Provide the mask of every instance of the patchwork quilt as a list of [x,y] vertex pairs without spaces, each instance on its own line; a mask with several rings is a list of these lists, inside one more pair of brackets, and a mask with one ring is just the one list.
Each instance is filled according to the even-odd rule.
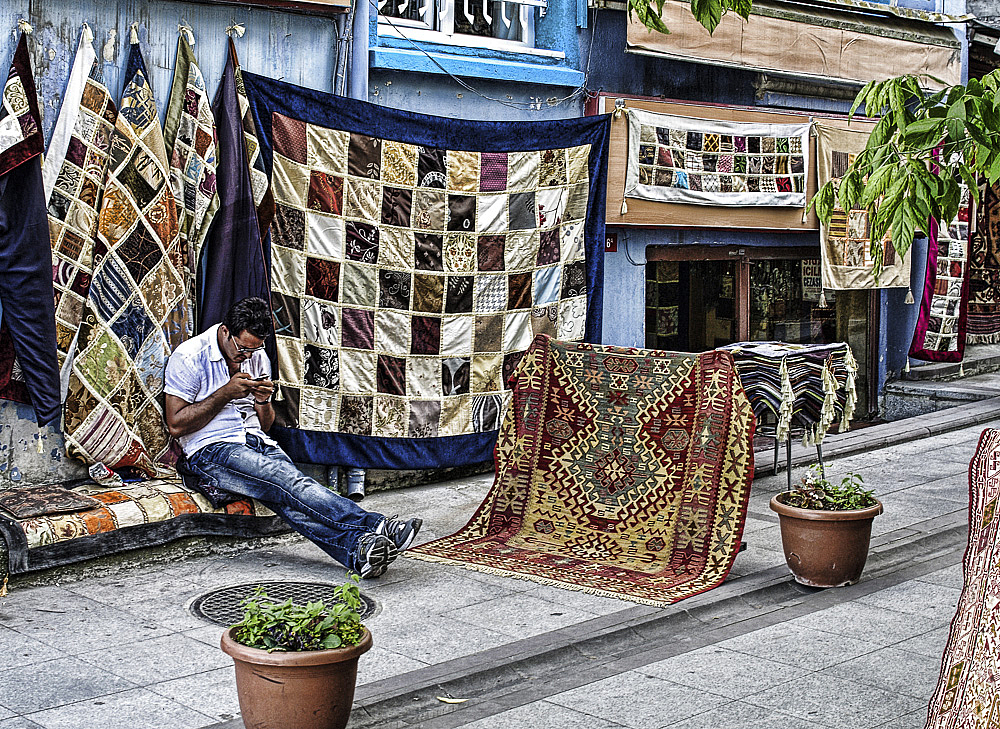
[[809,143],[809,124],[765,124],[720,121],[670,115],[628,108],[629,138],[625,193],[626,197],[666,202],[740,206],[805,206]]
[[969,280],[970,269],[969,260],[970,243],[969,234],[970,195],[964,187],[962,201],[957,218],[946,225],[931,219],[924,290],[918,318],[908,356],[928,361],[960,362],[964,355],[968,314]]
[[[827,289],[860,289],[906,287],[910,286],[910,251],[903,258],[897,255],[889,236],[877,243],[871,241],[867,210],[861,209],[846,211],[836,206],[829,224],[821,224],[821,249],[822,286]],[[839,129],[816,124],[818,185],[821,187],[831,180],[837,185],[856,155],[865,149],[869,134],[864,131]],[[882,267],[877,279],[874,272],[877,259]]]
[[183,30],[179,36],[173,82],[164,123],[164,141],[169,167],[170,184],[177,207],[180,246],[186,264],[184,270],[189,307],[191,312],[189,322],[193,327],[197,295],[195,282],[200,250],[219,203],[216,187],[216,142],[215,123],[204,80],[190,45]]
[[102,65],[98,63],[89,29],[85,28],[79,45],[43,169],[46,190],[52,257],[52,273],[55,301],[57,346],[60,369],[60,400],[65,401],[72,357],[93,270],[94,243],[97,233],[99,201],[103,192],[115,124],[117,120],[117,107],[100,78]]
[[99,216],[94,270],[71,370],[64,421],[67,453],[87,463],[104,462],[109,468],[131,466],[149,475],[156,474],[169,445],[161,408],[163,368],[171,350],[187,336],[189,311],[183,271],[185,262],[179,241],[175,201],[168,182],[167,161],[153,95],[138,44],[131,45],[126,84],[111,145],[111,162]]
[[460,465],[488,460],[509,395],[506,381],[538,332],[571,340],[598,337],[603,223],[604,162],[608,131],[607,116],[530,124],[457,121],[388,109],[243,74],[274,202],[270,263],[280,397],[276,405],[290,455],[301,460],[366,467],[415,468]]

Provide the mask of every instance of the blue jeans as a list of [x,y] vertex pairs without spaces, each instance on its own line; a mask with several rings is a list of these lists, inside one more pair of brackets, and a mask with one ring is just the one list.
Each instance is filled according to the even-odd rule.
[[355,556],[359,536],[375,530],[384,515],[366,511],[353,502],[301,473],[291,460],[280,448],[267,444],[255,435],[247,434],[245,444],[224,442],[213,443],[201,448],[188,458],[188,467],[217,487],[241,496],[257,499],[279,515],[297,531],[315,543],[329,555],[349,569],[356,569]]

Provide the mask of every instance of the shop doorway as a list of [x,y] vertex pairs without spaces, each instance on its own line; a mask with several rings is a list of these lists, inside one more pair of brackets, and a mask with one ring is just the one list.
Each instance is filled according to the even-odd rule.
[[876,380],[873,373],[872,336],[877,330],[877,309],[870,291],[825,292],[826,306],[820,306],[820,274],[817,248],[800,248],[655,246],[647,248],[646,281],[646,347],[685,352],[697,352],[740,341],[781,341],[793,343],[829,343],[847,340],[859,365],[857,388],[859,415],[867,412],[874,399],[869,389]]

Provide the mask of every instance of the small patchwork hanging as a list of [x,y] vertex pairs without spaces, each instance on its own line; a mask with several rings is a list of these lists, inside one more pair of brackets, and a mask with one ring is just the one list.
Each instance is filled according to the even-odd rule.
[[52,274],[55,293],[57,347],[60,366],[60,401],[65,400],[69,380],[70,366],[93,270],[94,244],[97,232],[99,201],[103,193],[112,137],[117,117],[117,107],[101,78],[102,65],[98,62],[90,29],[84,24],[77,52],[43,168],[52,254]]
[[712,120],[663,114],[628,108],[629,136],[625,196],[661,202],[732,206],[805,206],[810,123],[768,124]]
[[185,254],[185,272],[189,305],[194,314],[196,298],[195,276],[201,248],[219,204],[219,199],[216,188],[216,134],[215,123],[204,80],[192,50],[193,36],[188,26],[180,26],[178,41],[176,66],[164,124],[164,140],[170,165],[170,183],[177,205],[179,231],[181,247]]

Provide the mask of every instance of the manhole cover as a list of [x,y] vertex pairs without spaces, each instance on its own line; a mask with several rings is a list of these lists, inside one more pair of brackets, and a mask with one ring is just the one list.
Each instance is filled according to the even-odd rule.
[[[297,603],[322,601],[328,605],[336,603],[335,590],[339,588],[337,584],[312,582],[262,582],[230,586],[213,590],[194,599],[190,605],[190,610],[195,616],[225,627],[238,623],[243,618],[242,600],[254,594],[258,587],[262,588],[270,601],[283,602],[290,598]],[[370,616],[375,612],[376,604],[373,599],[361,592],[362,605],[359,610],[362,620]]]

